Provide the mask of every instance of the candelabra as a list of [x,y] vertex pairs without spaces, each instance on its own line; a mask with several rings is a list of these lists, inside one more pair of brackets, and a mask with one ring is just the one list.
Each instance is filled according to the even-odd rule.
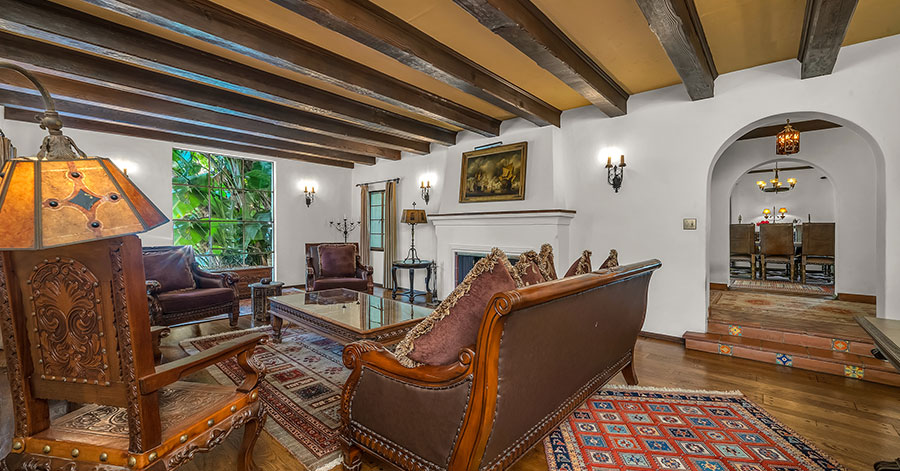
[[360,221],[352,222],[351,220],[349,223],[347,217],[345,216],[342,221],[337,222],[333,221],[329,221],[329,225],[334,228],[343,235],[344,243],[347,243],[349,234],[359,226]]
[[623,182],[624,176],[625,158],[623,154],[618,165],[612,165],[612,158],[609,156],[606,166],[608,173],[608,182],[617,194]]

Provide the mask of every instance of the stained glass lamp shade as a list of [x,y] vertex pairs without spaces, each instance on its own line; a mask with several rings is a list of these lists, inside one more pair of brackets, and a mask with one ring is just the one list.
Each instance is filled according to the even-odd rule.
[[787,120],[786,126],[776,137],[776,155],[787,155],[794,154],[799,152],[800,138],[800,132],[793,128],[790,124],[789,120]]
[[413,209],[404,209],[402,212],[401,221],[402,223],[411,224],[420,224],[427,223],[427,219],[425,210]]
[[46,110],[43,114],[40,125],[49,131],[36,157],[22,157],[5,162],[0,173],[0,250],[36,250],[144,232],[167,222],[167,218],[131,181],[116,165],[106,158],[88,157],[67,137],[61,133],[62,125],[49,94],[29,72],[13,64],[0,62],[0,67],[17,70],[31,80],[43,95]]

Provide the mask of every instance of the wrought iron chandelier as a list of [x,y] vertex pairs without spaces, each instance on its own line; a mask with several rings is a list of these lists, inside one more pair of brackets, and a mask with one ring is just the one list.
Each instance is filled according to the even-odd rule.
[[766,192],[772,192],[777,193],[790,191],[794,188],[797,182],[797,179],[792,177],[787,179],[788,186],[784,186],[784,183],[779,180],[779,173],[778,164],[776,161],[774,171],[775,175],[768,183],[763,180],[756,181],[756,183],[760,190]]
[[776,155],[789,155],[798,153],[800,148],[800,132],[792,127],[788,119],[785,128],[776,136]]

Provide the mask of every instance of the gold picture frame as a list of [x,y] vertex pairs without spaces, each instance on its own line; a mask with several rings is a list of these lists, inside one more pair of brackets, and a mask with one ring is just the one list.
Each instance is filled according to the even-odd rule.
[[478,202],[523,200],[525,193],[527,153],[527,142],[522,142],[463,153],[462,158],[459,197],[459,203]]

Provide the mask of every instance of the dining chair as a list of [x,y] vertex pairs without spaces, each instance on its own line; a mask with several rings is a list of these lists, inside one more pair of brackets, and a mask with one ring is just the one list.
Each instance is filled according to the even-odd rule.
[[834,280],[835,250],[835,223],[807,223],[803,225],[802,242],[801,269],[801,281],[806,284],[807,278],[807,265],[819,265],[823,267],[823,271],[828,272],[828,267],[831,268],[832,284]]
[[750,266],[751,279],[756,279],[756,260],[755,227],[751,222],[750,224],[731,224],[730,229],[730,256],[729,260],[731,265],[735,262],[748,262]]
[[761,276],[763,280],[767,280],[767,263],[778,263],[787,265],[791,283],[795,280],[795,276],[793,232],[793,228],[792,224],[774,224],[773,223],[760,225],[760,232]]

